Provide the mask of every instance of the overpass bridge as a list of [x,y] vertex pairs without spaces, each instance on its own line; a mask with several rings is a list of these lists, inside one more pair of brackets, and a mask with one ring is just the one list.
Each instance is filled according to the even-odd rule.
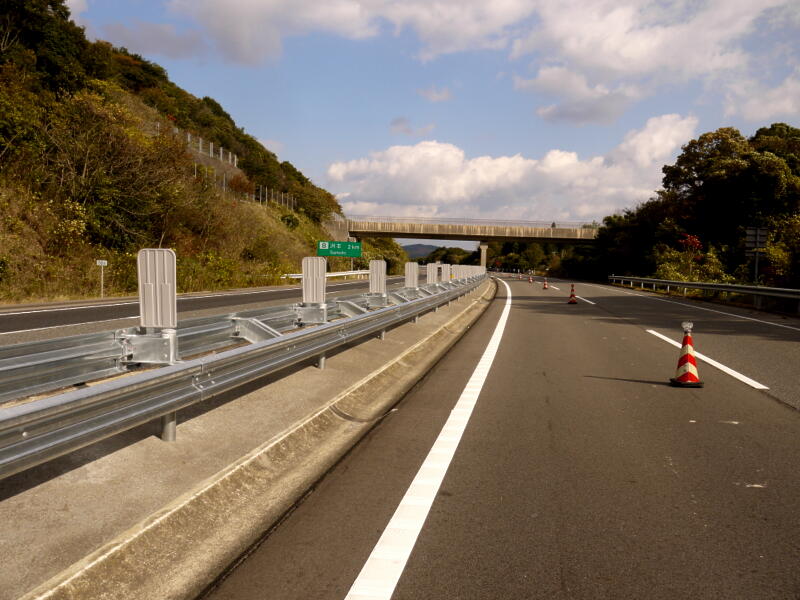
[[520,221],[419,218],[421,217],[398,217],[351,216],[345,220],[349,236],[356,238],[371,237],[469,240],[479,241],[481,252],[481,265],[486,267],[486,251],[488,241],[517,241],[564,244],[591,243],[595,241],[599,227],[598,223],[568,222]]

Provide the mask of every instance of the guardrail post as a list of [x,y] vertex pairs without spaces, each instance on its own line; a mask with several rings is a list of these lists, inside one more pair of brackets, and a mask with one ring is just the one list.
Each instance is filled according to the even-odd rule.
[[[173,364],[178,362],[177,331],[176,254],[170,249],[141,249],[137,256],[137,267],[140,310],[140,325],[144,330],[145,334],[126,336],[126,344],[132,351],[132,357],[128,362],[163,364]],[[176,435],[177,413],[173,412],[160,419],[161,439],[165,441],[175,441]]]
[[418,296],[419,282],[419,264],[415,262],[405,262],[405,274],[404,289],[412,293],[414,298]]
[[323,257],[305,257],[302,261],[302,302],[293,307],[301,324],[318,324],[327,322],[327,305],[325,301],[327,260]]
[[370,271],[369,280],[370,290],[367,296],[368,308],[380,308],[388,305],[386,290],[386,262],[383,260],[371,260],[369,264]]
[[175,411],[161,417],[160,422],[160,427],[161,431],[160,436],[162,441],[171,442],[176,441],[176,436],[177,414]]
[[452,269],[450,264],[441,264],[441,278],[442,282],[449,283],[451,279]]

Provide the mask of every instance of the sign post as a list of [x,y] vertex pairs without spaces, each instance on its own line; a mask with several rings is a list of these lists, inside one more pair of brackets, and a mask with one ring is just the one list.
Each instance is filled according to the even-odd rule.
[[108,260],[96,259],[96,265],[100,267],[100,298],[103,299],[104,297],[104,269],[108,264]]
[[361,242],[325,241],[318,241],[317,246],[317,256],[327,256],[359,258],[362,256],[362,246]]
[[745,241],[746,255],[755,257],[754,265],[755,273],[755,283],[758,284],[758,273],[759,255],[763,252],[767,239],[767,229],[765,228],[748,227],[746,230],[746,237]]

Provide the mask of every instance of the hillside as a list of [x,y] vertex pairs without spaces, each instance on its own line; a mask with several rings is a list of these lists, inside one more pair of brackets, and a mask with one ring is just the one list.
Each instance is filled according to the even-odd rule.
[[410,244],[401,246],[411,260],[413,260],[426,257],[438,248],[438,246],[427,244]]
[[[95,259],[108,259],[106,288],[111,295],[135,291],[135,253],[141,247],[171,247],[177,251],[180,292],[277,283],[280,274],[298,270],[301,257],[313,254],[316,240],[331,237],[322,224],[341,209],[333,195],[315,185],[289,162],[283,162],[235,123],[228,113],[212,98],[198,99],[171,82],[162,67],[104,41],[88,42],[82,29],[71,22],[64,0],[0,1],[0,145],[0,301],[92,296],[97,293],[98,276]],[[407,257],[395,242],[366,240],[363,264],[370,258],[385,257],[396,272]],[[223,161],[206,155],[211,147],[224,149]],[[333,260],[332,269],[349,268],[349,262]]]

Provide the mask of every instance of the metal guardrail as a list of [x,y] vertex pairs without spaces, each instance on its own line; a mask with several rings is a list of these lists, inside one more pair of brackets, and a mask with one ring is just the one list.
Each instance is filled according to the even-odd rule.
[[[609,275],[608,280],[613,283],[619,283],[623,285],[628,282],[633,286],[638,283],[643,289],[645,285],[650,285],[654,291],[659,286],[664,287],[669,291],[672,287],[685,290],[694,289],[749,295],[759,298],[767,297],[794,300],[800,301],[800,290],[789,288],[775,288],[771,287],[697,282],[688,282],[672,280],[665,280],[624,276]],[[800,303],[797,310],[800,312]]]
[[[195,358],[61,393],[0,408],[0,479],[147,422],[162,418],[162,439],[174,439],[176,411],[292,365],[317,357],[322,369],[326,352],[364,337],[377,334],[382,337],[387,328],[418,317],[473,290],[487,275],[477,274],[463,279],[389,291],[385,296],[387,306],[374,310],[374,300],[368,293],[342,297],[326,303],[328,322],[311,328],[298,321],[297,305],[266,308],[181,322],[172,337],[183,357],[247,341],[251,343]],[[160,345],[171,341],[155,332],[142,332],[139,327],[0,348],[0,370],[4,387],[0,389],[5,398],[121,373],[140,366],[140,359],[155,363],[162,359]],[[27,383],[32,376],[37,378],[36,383]]]

